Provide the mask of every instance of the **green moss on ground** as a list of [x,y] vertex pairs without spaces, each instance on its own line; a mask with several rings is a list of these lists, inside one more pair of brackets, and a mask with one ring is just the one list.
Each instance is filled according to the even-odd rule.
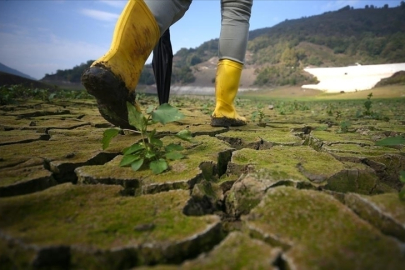
[[313,131],[310,136],[318,139],[325,142],[329,143],[344,142],[348,141],[351,143],[356,143],[363,144],[374,145],[374,143],[371,139],[370,137],[356,133],[339,133],[324,131]]
[[224,240],[210,252],[206,255],[192,261],[188,261],[181,265],[181,269],[279,269],[272,265],[276,260],[279,255],[281,250],[278,248],[274,248],[261,241],[249,238],[248,236],[239,232],[233,232],[228,235],[228,237]]
[[244,170],[245,166],[252,165],[254,171],[260,171],[261,177],[267,177],[263,174],[267,173],[268,178],[278,180],[286,179],[305,180],[310,179],[317,182],[321,182],[336,173],[344,169],[344,165],[325,152],[318,152],[310,148],[302,146],[292,147],[276,146],[269,150],[256,151],[251,149],[243,149],[234,152],[231,162],[235,167],[239,167],[239,170]]
[[363,146],[355,144],[334,144],[330,146],[323,146],[323,149],[329,152],[339,156],[346,157],[356,157],[360,158],[364,157],[379,156],[388,153],[398,154],[399,152],[398,150],[391,148],[387,147],[375,146]]
[[[27,244],[34,244],[42,246],[51,245],[77,245],[85,247],[100,249],[109,249],[131,245],[173,243],[184,240],[204,231],[207,227],[216,223],[218,219],[212,216],[194,217],[188,217],[182,214],[182,210],[189,197],[189,193],[185,191],[175,191],[137,197],[123,197],[118,194],[122,188],[118,186],[95,185],[89,186],[76,186],[69,184],[63,184],[35,194],[0,199],[0,215],[4,217],[0,222],[0,230],[7,235],[11,235]],[[141,229],[146,227],[150,229]]]
[[248,217],[243,219],[248,229],[254,234],[271,243],[275,243],[290,247],[284,256],[290,268],[315,269],[401,269],[405,262],[398,243],[394,240],[384,236],[372,226],[362,220],[351,211],[334,198],[326,194],[308,190],[298,190],[287,187],[278,187],[269,191],[258,206],[252,210]]
[[2,178],[0,181],[0,187],[4,187],[21,182],[23,182],[38,179],[51,179],[52,177],[52,173],[48,170],[47,170],[41,165],[39,166],[32,166],[24,168],[12,169],[4,169],[0,171]]
[[265,130],[247,132],[245,131],[239,131],[233,130],[216,136],[220,138],[238,139],[242,140],[244,145],[247,145],[258,142],[265,142],[274,144],[289,145],[296,145],[301,143],[301,139],[295,136],[288,131],[282,131],[275,129],[270,128]]
[[405,242],[405,201],[399,199],[398,193],[390,193],[371,196],[367,196],[351,193],[345,195],[345,203],[362,218],[386,234],[393,236]]

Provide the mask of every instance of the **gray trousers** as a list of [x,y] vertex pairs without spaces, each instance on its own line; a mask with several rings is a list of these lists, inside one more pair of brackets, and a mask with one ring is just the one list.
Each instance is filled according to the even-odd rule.
[[[229,59],[243,64],[247,45],[249,26],[252,4],[253,0],[221,0],[221,29],[219,41],[219,59]],[[193,0],[145,0],[145,2],[154,16],[158,24],[161,35],[173,24],[183,17],[183,16],[188,9],[192,1]]]

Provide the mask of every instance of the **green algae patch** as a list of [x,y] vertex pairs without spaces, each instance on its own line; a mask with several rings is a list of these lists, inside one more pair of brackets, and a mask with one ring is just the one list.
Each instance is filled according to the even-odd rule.
[[[48,134],[51,136],[50,141],[56,141],[62,143],[66,142],[76,144],[89,143],[93,146],[94,150],[102,150],[102,140],[105,129],[97,129],[87,126],[71,130],[57,129],[48,130]],[[118,154],[122,152],[122,150],[131,145],[139,141],[142,137],[138,132],[134,131],[130,131],[126,130],[127,135],[119,135],[112,139],[109,146],[104,152],[109,153],[114,153]]]
[[15,120],[8,125],[3,125],[7,128],[12,129],[35,130],[42,131],[55,128],[62,129],[72,129],[77,128],[83,126],[90,125],[90,123],[81,121],[76,119],[55,119],[33,120],[28,120],[25,119],[21,120]]
[[326,153],[316,151],[310,148],[302,146],[294,147],[275,146],[269,150],[256,151],[251,149],[243,149],[234,152],[230,163],[228,167],[229,173],[238,174],[246,172],[259,172],[262,178],[278,180],[290,180],[305,181],[310,180],[317,183],[322,182],[334,174],[344,169],[344,165],[335,159],[330,155]]
[[[225,143],[215,138],[207,136],[199,136],[195,138],[195,143],[182,142],[185,148],[181,153],[185,155],[184,159],[169,162],[170,169],[156,176],[147,166],[137,171],[133,171],[130,167],[119,167],[121,156],[117,157],[107,164],[96,166],[84,166],[77,169],[76,172],[79,182],[92,184],[96,183],[113,184],[119,184],[129,188],[136,189],[141,188],[135,192],[143,194],[148,193],[155,193],[175,189],[188,189],[193,187],[195,183],[204,178],[210,180],[215,179],[225,172],[227,163],[233,149]],[[165,144],[170,143],[180,143],[180,140],[172,137],[166,137],[162,140]]]
[[397,193],[390,193],[371,196],[367,196],[350,193],[345,195],[345,203],[362,218],[366,220],[386,234],[397,238],[403,242],[405,242],[405,201],[400,200]]
[[193,136],[198,136],[205,135],[214,136],[227,130],[227,128],[223,127],[212,127],[210,124],[210,119],[208,116],[206,120],[199,118],[185,116],[187,117],[178,122],[169,123],[165,125],[157,124],[150,128],[156,128],[158,134],[175,134],[182,130],[186,129],[190,131]]
[[309,190],[299,190],[288,187],[278,187],[268,191],[258,206],[252,210],[248,216],[241,218],[251,234],[269,243],[281,246],[287,251],[283,255],[289,269],[401,269],[405,263],[405,259],[402,254],[398,242],[383,235],[368,223],[362,220],[349,209],[331,196],[320,192]]
[[6,169],[1,170],[2,179],[0,181],[0,187],[3,187],[18,183],[19,182],[23,182],[32,180],[36,179],[47,178],[51,178],[52,174],[51,172],[47,170],[41,165],[39,166],[32,166],[24,168],[20,168]]
[[289,132],[277,130],[278,129],[266,129],[264,130],[253,130],[249,132],[245,131],[239,131],[233,130],[223,133],[216,135],[216,137],[229,143],[235,148],[240,149],[245,147],[255,149],[268,149],[275,145],[283,145],[287,146],[300,145],[302,140],[299,137],[295,136]]
[[65,245],[74,250],[73,254],[78,253],[75,263],[80,265],[83,258],[80,254],[96,250],[102,251],[124,249],[133,249],[144,262],[152,259],[163,260],[165,255],[174,257],[186,254],[185,245],[190,249],[196,248],[190,244],[194,241],[208,244],[217,241],[219,230],[219,218],[215,216],[189,217],[182,214],[182,210],[189,198],[189,193],[185,191],[173,191],[137,197],[123,197],[118,194],[123,189],[119,186],[96,185],[88,186],[77,186],[69,184],[63,184],[35,194],[0,199],[0,216],[5,217],[0,222],[0,231],[10,239],[18,239],[24,245],[29,246],[33,245],[43,247]]
[[346,144],[362,146],[374,146],[374,141],[370,137],[356,133],[338,133],[326,131],[312,131],[310,135],[307,136],[304,142],[305,145],[308,145],[317,150],[321,150],[325,147],[329,147],[333,148],[337,144]]
[[355,144],[361,144],[372,145],[375,143],[368,136],[362,135],[358,133],[336,133],[325,131],[313,131],[310,136],[322,141],[326,143],[326,144],[344,142],[349,142]]
[[[375,124],[375,128],[379,130],[383,130],[386,132],[398,134],[398,135],[405,134],[405,126],[399,122],[395,123],[393,123],[390,121],[389,123],[385,122],[378,122]],[[390,136],[394,134],[389,134]]]
[[6,145],[0,146],[0,168],[12,167],[25,162],[30,159],[37,158],[43,159],[45,164],[46,168],[55,173],[55,177],[58,182],[62,182],[75,181],[74,169],[80,166],[95,164],[103,164],[107,162],[117,155],[114,149],[106,151],[101,151],[101,143],[97,136],[90,135],[81,137],[72,137],[75,139],[58,139],[47,141],[37,141],[23,144],[23,147],[19,144]]
[[387,147],[375,146],[362,145],[354,144],[334,144],[330,146],[323,146],[323,150],[333,154],[340,157],[353,157],[362,158],[367,157],[378,156],[383,155],[389,153],[395,154],[400,152],[395,149]]
[[53,140],[88,140],[86,139],[91,138],[94,140],[99,140],[101,141],[103,134],[104,130],[102,129],[95,129],[89,126],[84,126],[83,128],[79,129],[74,129],[70,130],[66,129],[52,129],[47,132],[51,137],[50,139]]
[[84,117],[80,118],[82,121],[90,123],[92,127],[101,128],[115,127],[112,124],[108,122],[103,118],[99,115],[85,115]]
[[38,133],[34,131],[30,130],[11,130],[9,131],[0,131],[0,146],[2,145],[15,144],[22,143],[26,143],[39,140],[45,140],[49,138],[49,135],[42,133]]
[[[78,162],[76,163],[84,162],[91,158],[95,153],[100,152],[100,142],[97,140],[93,140],[79,141],[79,140],[74,143],[65,143],[58,141],[38,141],[24,144],[22,148],[21,145],[8,145],[0,146],[1,155],[2,159],[1,163],[14,164],[20,160],[27,160],[31,158],[42,158],[50,162],[56,160],[68,160],[71,162]],[[68,155],[73,153],[75,155]]]
[[281,253],[281,249],[272,247],[261,241],[254,239],[252,239],[248,236],[239,232],[232,232],[217,246],[210,252],[194,260],[187,261],[180,266],[181,269],[275,269],[280,269],[273,265]]
[[376,188],[379,182],[379,179],[375,173],[375,172],[369,169],[367,170],[350,169],[348,170],[343,170],[339,172],[331,177],[327,179],[327,184],[323,187],[326,189],[338,192],[344,192],[342,193],[351,192],[366,194],[381,193],[382,191]]
[[0,181],[0,197],[12,196],[31,193],[42,190],[57,184],[53,177],[52,172],[44,168],[44,161],[39,158],[33,158],[23,163],[10,168],[6,168],[0,169],[0,173],[2,177]]
[[81,126],[91,124],[79,119],[82,114],[73,114],[67,109],[63,107],[50,104],[29,104],[27,101],[24,106],[14,106],[12,111],[6,113],[6,115],[2,116],[1,126],[6,129],[15,129],[38,130],[45,130],[53,128],[57,128],[72,129]]

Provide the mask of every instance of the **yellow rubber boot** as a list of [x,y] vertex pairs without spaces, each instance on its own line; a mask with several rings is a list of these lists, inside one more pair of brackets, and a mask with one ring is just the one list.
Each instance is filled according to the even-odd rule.
[[101,115],[108,121],[115,125],[125,128],[131,128],[128,121],[126,102],[135,103],[135,88],[138,83],[143,66],[158,41],[160,37],[160,31],[157,23],[153,15],[143,0],[129,0],[127,4],[119,18],[115,28],[113,39],[110,49],[106,54],[94,62],[90,68],[83,73],[82,78],[82,82],[88,92],[92,95],[96,97]]
[[246,125],[246,118],[239,116],[235,109],[233,102],[237,94],[243,65],[235,61],[224,59],[219,61],[217,69],[216,77],[215,81],[216,103],[216,107],[212,115],[211,120],[211,126],[221,126],[225,127],[234,126],[241,126]]

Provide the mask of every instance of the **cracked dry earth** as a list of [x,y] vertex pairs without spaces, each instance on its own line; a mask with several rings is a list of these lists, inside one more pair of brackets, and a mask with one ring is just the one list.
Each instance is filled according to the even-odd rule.
[[[267,110],[271,121],[263,128],[253,123],[241,128],[214,128],[209,125],[209,115],[202,113],[195,102],[179,109],[187,116],[182,121],[164,126],[155,126],[165,143],[177,140],[168,135],[187,128],[192,132],[195,142],[183,143],[185,159],[171,162],[169,171],[156,176],[149,170],[134,171],[118,166],[121,158],[121,150],[140,139],[137,133],[126,130],[114,139],[106,151],[101,150],[102,133],[110,125],[101,118],[93,101],[56,101],[50,104],[33,101],[0,107],[0,269],[260,269],[405,269],[405,202],[399,200],[398,192],[402,187],[398,173],[405,168],[404,147],[375,147],[375,141],[393,135],[405,135],[404,122],[392,120],[388,123],[370,119],[357,120],[353,125],[354,131],[349,133],[337,133],[338,126],[331,124],[328,130],[318,129],[321,120],[308,113],[278,116]],[[247,116],[250,110],[241,110]]]

